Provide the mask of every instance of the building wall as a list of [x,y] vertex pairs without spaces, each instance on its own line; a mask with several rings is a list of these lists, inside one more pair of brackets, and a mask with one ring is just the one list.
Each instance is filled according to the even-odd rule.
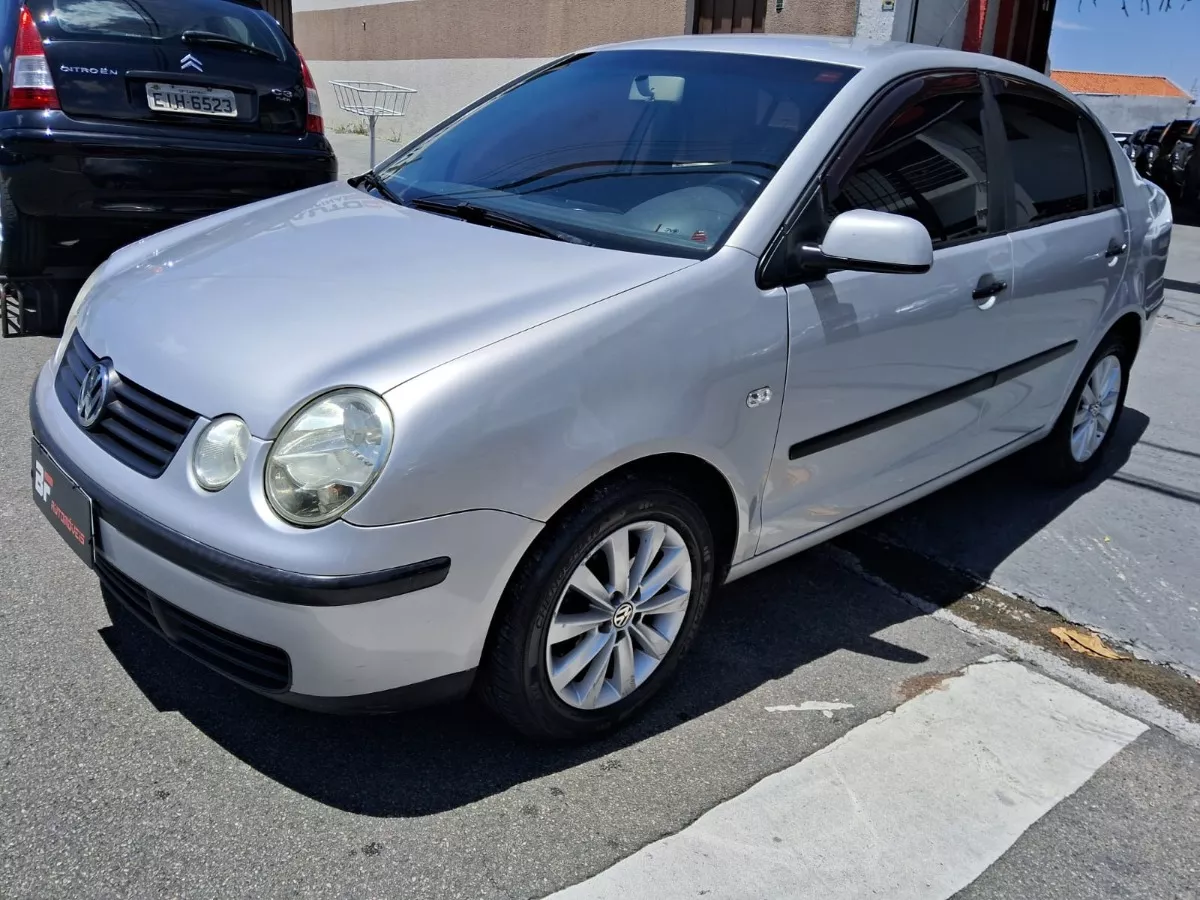
[[[962,49],[970,10],[970,0],[897,0],[893,23],[892,39],[906,42],[914,19],[913,42],[955,49]],[[875,0],[862,0],[865,4]]]
[[855,34],[860,37],[878,40],[891,40],[895,17],[894,2],[891,9],[885,9],[883,0],[861,0],[858,4],[857,20]]
[[768,33],[791,33],[842,36],[853,36],[856,31],[858,4],[855,0],[784,0],[783,9],[779,10],[777,0],[768,0],[764,29]]
[[1187,99],[1155,97],[1076,95],[1092,109],[1110,131],[1123,131],[1132,132],[1151,125],[1169,122],[1175,119],[1200,117],[1200,112]]
[[[596,44],[667,34],[684,32],[687,0],[485,0],[399,0],[361,5],[341,4],[333,8],[314,8],[300,0],[294,6],[296,40],[307,55],[324,60],[435,59],[466,58],[546,58]],[[334,0],[312,0],[323,7],[332,7]]]
[[418,0],[293,0],[294,34],[318,84],[328,128],[336,129],[360,124],[360,117],[340,111],[330,80],[377,81],[413,88],[403,119],[381,120],[378,135],[410,140],[485,93],[548,60],[573,50],[601,43],[686,32],[691,9],[689,0]]

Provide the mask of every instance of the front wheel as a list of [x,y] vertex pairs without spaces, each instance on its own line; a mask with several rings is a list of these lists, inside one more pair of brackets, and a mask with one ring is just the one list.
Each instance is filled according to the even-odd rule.
[[549,527],[519,567],[507,589],[481,673],[482,697],[490,708],[520,732],[537,739],[566,739],[587,737],[607,731],[642,708],[666,682],[693,639],[712,589],[715,568],[712,532],[702,510],[681,489],[631,476],[598,488],[572,512]]
[[1050,481],[1062,484],[1074,483],[1085,479],[1098,468],[1115,432],[1124,407],[1132,355],[1120,337],[1110,336],[1101,345],[1088,362],[1052,431],[1037,446],[1044,476]]

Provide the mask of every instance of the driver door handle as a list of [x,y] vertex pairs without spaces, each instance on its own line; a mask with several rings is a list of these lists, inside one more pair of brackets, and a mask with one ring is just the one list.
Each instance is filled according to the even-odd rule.
[[1002,280],[997,279],[994,274],[989,273],[982,276],[972,294],[973,299],[977,301],[983,301],[996,296],[1008,289],[1008,283]]
[[1115,258],[1124,254],[1128,248],[1128,244],[1120,242],[1114,239],[1109,245],[1105,253],[1105,257],[1109,259]]

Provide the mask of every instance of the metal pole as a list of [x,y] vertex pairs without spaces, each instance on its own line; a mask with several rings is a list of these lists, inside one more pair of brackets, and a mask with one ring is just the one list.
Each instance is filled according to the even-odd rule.
[[376,116],[370,114],[369,119],[370,145],[370,168],[373,170],[375,166],[375,144]]

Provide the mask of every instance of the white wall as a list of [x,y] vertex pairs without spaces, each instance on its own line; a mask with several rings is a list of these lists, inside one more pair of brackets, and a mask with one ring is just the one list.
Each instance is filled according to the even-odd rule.
[[536,59],[424,59],[419,60],[330,61],[307,60],[319,90],[327,132],[365,121],[361,118],[341,111],[338,107],[334,89],[329,82],[334,80],[383,82],[416,89],[417,93],[409,97],[404,118],[379,118],[376,135],[389,140],[411,140],[459,109],[504,83],[550,60]]
[[855,36],[878,40],[892,40],[895,10],[883,10],[883,0],[859,0],[859,5]]

